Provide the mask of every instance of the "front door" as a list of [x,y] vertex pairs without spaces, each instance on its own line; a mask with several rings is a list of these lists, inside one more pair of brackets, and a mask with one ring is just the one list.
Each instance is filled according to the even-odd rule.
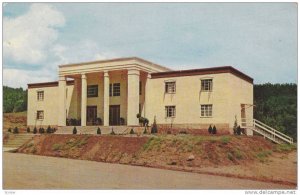
[[110,105],[109,112],[109,125],[111,126],[115,126],[120,125],[120,105]]
[[87,113],[86,117],[87,115],[87,119],[86,122],[87,120],[87,125],[94,125],[95,121],[96,123],[97,115],[97,106],[87,106]]

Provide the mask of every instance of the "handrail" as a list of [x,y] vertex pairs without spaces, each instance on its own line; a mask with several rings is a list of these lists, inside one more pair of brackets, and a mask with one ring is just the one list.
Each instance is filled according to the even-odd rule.
[[259,124],[256,124],[256,125],[265,131],[271,133],[269,134],[274,136],[274,140],[276,136],[277,137],[278,137],[283,140],[290,143],[293,141],[291,139],[293,138],[289,139],[288,139],[280,135],[278,135],[276,131],[274,132],[271,131],[266,128],[265,128]]
[[290,137],[278,131],[271,127],[270,127],[267,125],[263,123],[262,122],[255,119],[252,120],[254,120],[254,124],[257,124],[257,121],[259,125],[264,126],[265,126],[266,129],[269,128],[272,130],[267,129],[279,137],[284,138],[290,141],[287,141],[292,143],[293,142],[293,138]]
[[[247,122],[247,118],[241,118],[241,126],[250,128],[253,127],[253,130],[272,140],[275,142],[279,143],[280,142],[275,139],[278,139],[289,143],[293,143],[293,138],[292,138],[273,128],[260,121],[256,119],[248,120]],[[246,125],[243,125],[244,124]]]
[[288,139],[292,139],[292,138],[286,135],[279,131],[278,131],[275,129],[265,124],[260,121],[256,120],[258,119],[253,119],[253,121],[257,122],[266,127],[271,129],[277,133],[283,136],[284,137],[286,137]]

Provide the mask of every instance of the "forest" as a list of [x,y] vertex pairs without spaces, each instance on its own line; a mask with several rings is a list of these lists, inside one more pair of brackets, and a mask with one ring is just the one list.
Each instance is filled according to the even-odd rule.
[[[265,84],[258,84],[254,85],[254,118],[261,121],[274,128],[292,137],[296,140],[297,138],[297,84],[273,84],[267,83]],[[5,86],[3,88],[3,113],[27,111],[27,90],[23,90],[22,88],[13,88]]]

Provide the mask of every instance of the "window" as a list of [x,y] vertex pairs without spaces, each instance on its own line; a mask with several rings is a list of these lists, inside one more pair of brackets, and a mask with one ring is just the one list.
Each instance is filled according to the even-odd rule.
[[114,83],[113,86],[113,96],[120,96],[120,83]]
[[114,84],[110,84],[109,89],[109,96],[120,96],[120,83],[112,83]]
[[44,118],[44,111],[40,110],[36,112],[38,113],[37,114],[36,119],[39,120],[43,120]]
[[204,79],[202,80],[201,81],[201,91],[212,91],[212,79]]
[[98,97],[98,85],[88,85],[87,88],[87,97]]
[[212,105],[211,104],[209,105],[201,105],[201,117],[212,117]]
[[175,82],[165,82],[165,93],[175,93],[176,91],[176,86]]
[[139,95],[142,95],[142,82],[140,80],[139,85]]
[[177,116],[176,115],[176,110],[175,106],[166,106],[165,109],[167,119],[168,118]]
[[44,99],[44,91],[37,91],[37,100],[39,101],[43,101]]

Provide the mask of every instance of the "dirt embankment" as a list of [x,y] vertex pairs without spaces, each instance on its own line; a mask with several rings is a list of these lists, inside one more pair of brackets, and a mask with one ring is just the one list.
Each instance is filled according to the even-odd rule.
[[[116,136],[104,135],[100,136],[94,135],[40,135],[35,138],[18,149],[18,152],[60,157],[98,161],[163,168],[177,170],[181,170],[218,175],[230,176],[283,183],[294,185],[297,182],[293,180],[294,176],[290,179],[274,176],[271,169],[263,174],[253,174],[254,165],[261,164],[271,163],[270,158],[293,149],[287,146],[277,146],[259,137],[233,136],[229,135],[223,136],[195,136],[187,135],[147,136],[142,137],[130,136]],[[246,170],[245,167],[251,167],[252,170]],[[272,169],[280,169],[280,164],[279,167],[272,167]],[[256,169],[259,170],[261,166]]]
[[19,131],[21,132],[25,132],[27,127],[26,125],[27,121],[27,112],[19,112],[17,113],[4,113],[3,116],[3,131],[5,131],[6,132],[10,127],[13,131],[13,128],[18,127]]

